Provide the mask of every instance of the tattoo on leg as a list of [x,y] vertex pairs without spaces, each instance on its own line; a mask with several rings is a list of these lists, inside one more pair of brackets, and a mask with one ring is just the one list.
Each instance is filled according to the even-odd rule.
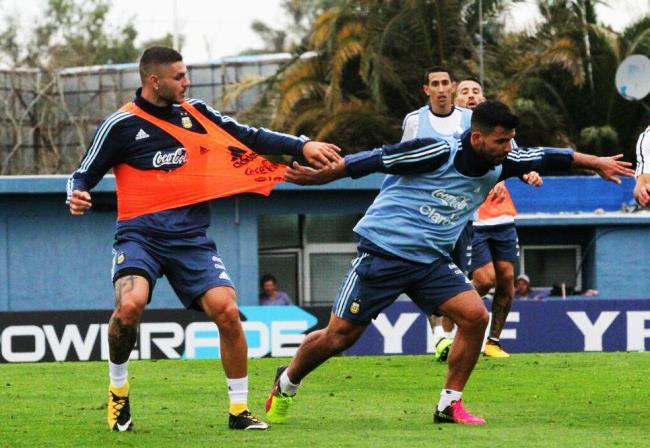
[[115,310],[109,322],[109,332],[108,336],[109,344],[110,358],[113,363],[120,364],[127,361],[130,354],[136,342],[138,327],[138,320],[136,319],[132,325],[127,325],[116,315],[120,310],[124,295],[130,293],[135,288],[135,276],[131,275],[130,276],[122,277],[117,280],[115,284]]
[[120,364],[126,362],[136,342],[137,332],[137,324],[134,326],[126,326],[118,317],[112,316],[109,322],[109,335],[108,333],[110,358],[113,363]]
[[512,305],[512,297],[500,291],[496,291],[495,294],[492,305],[492,319],[490,331],[490,337],[499,338]]
[[122,277],[117,280],[115,284],[115,309],[120,310],[123,294],[131,292],[135,286],[135,275],[129,275],[131,276]]

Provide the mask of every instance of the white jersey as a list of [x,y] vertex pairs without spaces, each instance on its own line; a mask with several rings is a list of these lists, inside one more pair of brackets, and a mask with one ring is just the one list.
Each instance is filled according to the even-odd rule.
[[640,134],[639,138],[636,145],[636,152],[637,164],[636,169],[635,176],[638,177],[643,174],[650,174],[650,125],[644,132]]
[[[451,138],[460,136],[469,126],[469,117],[471,117],[471,111],[461,107],[453,106],[450,114],[444,116],[434,114],[427,105],[426,107],[428,120],[430,125],[434,132],[425,132],[427,137],[444,138]],[[418,135],[423,135],[420,129],[420,114],[422,109],[419,109],[406,115],[403,122],[403,131],[402,142],[416,138]]]

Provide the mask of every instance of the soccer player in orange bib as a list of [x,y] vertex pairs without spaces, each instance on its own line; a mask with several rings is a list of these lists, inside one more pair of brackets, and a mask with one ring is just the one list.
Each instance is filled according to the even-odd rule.
[[115,432],[132,430],[128,375],[128,359],[135,344],[141,315],[149,301],[157,279],[165,275],[184,306],[204,311],[219,329],[221,361],[226,375],[229,398],[229,428],[265,430],[269,426],[252,415],[248,408],[247,346],[239,314],[234,287],[214,243],[205,233],[211,220],[208,200],[245,192],[253,192],[268,195],[273,186],[284,179],[284,166],[272,164],[257,153],[303,155],[312,166],[321,167],[341,159],[336,146],[243,125],[211,108],[202,101],[184,98],[190,83],[182,56],[170,47],[151,47],[143,53],[139,66],[142,86],[136,93],[135,99],[105,119],[99,126],[79,167],[68,180],[68,204],[72,215],[81,215],[92,206],[90,191],[112,167],[116,177],[118,204],[118,217],[114,248],[112,275],[115,293],[115,308],[109,323],[109,362],[108,427]]
[[[487,294],[491,288],[496,287],[492,304],[492,315],[489,333],[484,352],[485,356],[505,358],[510,356],[501,346],[499,337],[511,308],[514,295],[514,264],[519,261],[519,246],[515,223],[516,209],[504,182],[500,182],[490,193],[485,201],[478,210],[477,217],[473,223],[473,231],[470,270],[472,281],[480,296]],[[485,100],[481,84],[477,79],[469,78],[459,83],[455,100],[456,105],[473,109]],[[537,186],[542,185],[538,172],[527,173],[526,181]]]

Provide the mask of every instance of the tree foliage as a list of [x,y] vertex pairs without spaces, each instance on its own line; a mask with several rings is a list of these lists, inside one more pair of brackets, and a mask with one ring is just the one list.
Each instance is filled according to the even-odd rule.
[[[336,142],[352,150],[399,139],[401,119],[406,113],[420,106],[424,102],[421,90],[424,69],[434,64],[447,64],[463,74],[473,73],[477,67],[476,37],[477,19],[476,2],[468,0],[340,0],[321,12],[315,19],[302,45],[294,49],[295,59],[269,80],[268,89],[260,102],[268,106],[276,105],[270,125],[292,132],[307,134]],[[487,17],[495,18],[503,2],[485,0],[485,13]],[[488,35],[492,38],[500,32],[495,26]]]
[[[293,47],[295,58],[277,74],[266,80],[266,89],[250,118],[281,129],[332,141],[352,150],[399,139],[401,121],[405,114],[425,103],[421,90],[425,68],[442,63],[452,68],[458,76],[479,75],[478,0],[338,0],[319,10],[301,45]],[[599,0],[537,0],[542,20],[535,28],[519,32],[505,32],[504,9],[516,1],[483,0],[483,33],[486,93],[510,103],[522,117],[517,140],[522,144],[572,145],[597,154],[610,154],[625,148],[630,159],[634,140],[649,118],[642,105],[625,101],[616,92],[614,81],[616,67],[628,55],[634,53],[650,54],[650,16],[642,18],[619,34],[599,22],[595,7]]]

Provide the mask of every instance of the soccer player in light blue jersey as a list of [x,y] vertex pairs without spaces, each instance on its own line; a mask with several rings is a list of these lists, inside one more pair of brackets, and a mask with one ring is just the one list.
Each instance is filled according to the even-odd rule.
[[488,319],[488,313],[481,299],[465,275],[454,265],[449,256],[463,227],[498,181],[533,171],[569,171],[572,167],[592,169],[605,179],[620,183],[620,175],[633,176],[630,163],[619,160],[622,156],[598,157],[558,148],[512,148],[518,119],[504,103],[488,101],[475,108],[470,129],[458,140],[416,139],[347,156],[333,168],[318,171],[295,164],[286,174],[288,180],[301,184],[321,184],[346,176],[357,178],[376,172],[394,174],[387,178],[375,200],[353,231],[360,237],[358,257],[354,259],[335,301],[328,326],[311,333],[305,338],[288,367],[280,367],[266,405],[267,417],[272,422],[284,422],[301,381],[322,363],[353,345],[376,316],[402,293],[406,293],[425,314],[445,315],[457,323],[458,329],[448,360],[448,372],[433,419],[440,423],[485,424],[485,419],[470,414],[463,406],[462,393],[479,355]]

